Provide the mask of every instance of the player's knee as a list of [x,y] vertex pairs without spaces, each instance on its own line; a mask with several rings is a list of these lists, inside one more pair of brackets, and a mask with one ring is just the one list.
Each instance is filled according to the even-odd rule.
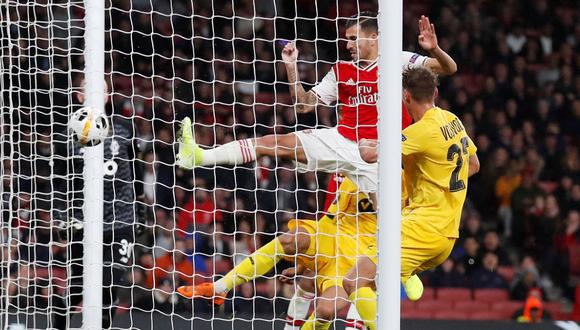
[[284,233],[280,236],[278,237],[279,241],[283,248],[285,254],[290,255],[296,254],[297,251],[296,234],[295,232],[292,232],[288,233]]
[[363,274],[351,271],[343,279],[343,287],[347,294],[349,295],[359,289],[363,287],[372,287],[373,280],[369,278],[366,278]]
[[352,278],[347,275],[347,276],[344,277],[343,282],[343,287],[347,293],[349,295],[356,291],[357,286],[357,282],[356,278]]
[[303,253],[307,252],[310,246],[311,241],[310,238],[310,233],[306,230],[302,228],[298,228],[298,230],[295,235],[296,244],[296,248],[298,253]]
[[329,321],[333,320],[335,317],[336,311],[335,306],[333,301],[329,300],[320,300],[317,305],[316,308],[316,315],[318,319],[321,319]]

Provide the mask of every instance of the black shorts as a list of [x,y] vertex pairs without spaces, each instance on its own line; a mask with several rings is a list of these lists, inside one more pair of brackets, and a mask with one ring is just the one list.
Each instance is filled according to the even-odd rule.
[[[103,289],[114,285],[116,286],[124,284],[125,275],[133,263],[134,254],[133,249],[135,238],[134,226],[129,226],[125,228],[117,229],[113,231],[105,231],[103,237]],[[83,254],[82,235],[77,235],[80,237],[73,237],[73,241],[69,245],[69,261],[71,264],[71,274],[69,277],[71,284],[82,284],[83,264]]]

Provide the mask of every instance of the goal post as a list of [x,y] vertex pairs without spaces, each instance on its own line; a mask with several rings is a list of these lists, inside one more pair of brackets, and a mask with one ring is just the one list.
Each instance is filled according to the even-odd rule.
[[[103,289],[103,217],[104,157],[104,143],[100,143],[95,146],[85,148],[83,155],[83,178],[84,182],[83,189],[84,202],[83,207],[84,222],[83,253],[83,289],[82,330],[95,330],[102,329]],[[85,63],[84,74],[84,82],[85,106],[93,109],[96,115],[104,113],[105,49],[105,1],[99,0],[85,0],[85,11],[84,58]]]
[[401,108],[402,74],[400,60],[402,49],[402,0],[380,0],[378,17],[379,31],[379,58],[378,62],[379,88],[378,108],[379,118],[378,126],[379,142],[379,156],[378,227],[377,310],[377,324],[379,328],[386,328],[396,330],[400,330],[400,305],[401,233],[401,214],[400,210],[401,196],[401,111],[389,111]]

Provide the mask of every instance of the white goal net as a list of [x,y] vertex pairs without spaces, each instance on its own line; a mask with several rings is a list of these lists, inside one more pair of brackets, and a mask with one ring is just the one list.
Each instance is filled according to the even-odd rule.
[[[259,264],[251,270],[255,276],[237,275],[225,294],[225,303],[216,305],[206,299],[190,299],[176,290],[180,287],[216,282],[236,266],[264,255],[257,251],[296,226],[292,219],[318,220],[325,214],[340,180],[333,180],[332,170],[319,171],[311,161],[309,171],[300,171],[286,144],[257,155],[248,142],[241,142],[241,155],[229,143],[270,135],[281,136],[292,132],[336,127],[340,105],[320,101],[313,111],[303,114],[289,94],[296,84],[290,83],[281,52],[291,40],[300,52],[296,64],[298,80],[307,92],[340,60],[351,59],[345,40],[346,19],[366,11],[377,11],[376,1],[330,1],[218,0],[213,1],[109,0],[105,2],[105,49],[106,113],[110,123],[110,134],[104,141],[103,327],[150,329],[230,328],[242,325],[257,329],[299,328],[313,310],[316,318],[318,301],[330,301],[340,326],[362,327],[358,321],[347,321],[348,296],[320,297],[325,287],[316,268],[329,260],[315,256],[328,247],[314,244],[304,247],[298,238],[286,243],[283,254],[276,245],[271,268]],[[83,148],[66,126],[71,115],[83,106],[85,4],[80,0],[11,0],[0,3],[1,55],[1,124],[2,182],[0,325],[7,329],[81,327],[82,293],[90,284],[82,283],[82,236],[92,234],[83,230]],[[213,164],[199,164],[191,169],[175,165],[182,134],[180,124],[190,117],[195,140],[203,150],[215,150]],[[314,272],[304,272],[291,282],[285,277],[295,265],[310,265]],[[350,192],[361,213],[374,213],[363,207],[370,201],[355,191]],[[298,278],[315,279],[311,292],[298,286]],[[332,273],[341,282],[340,266],[335,263]],[[297,258],[286,248],[293,244]],[[313,241],[319,236],[307,233]]]

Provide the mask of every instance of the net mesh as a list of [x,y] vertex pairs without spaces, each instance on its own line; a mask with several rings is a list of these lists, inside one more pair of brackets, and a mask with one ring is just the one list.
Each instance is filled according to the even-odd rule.
[[[114,1],[106,1],[106,80],[108,87],[106,111],[112,123],[112,137],[105,141],[105,201],[104,288],[105,304],[116,306],[114,324],[119,327],[157,328],[186,326],[193,320],[241,319],[255,321],[283,320],[296,284],[283,284],[277,275],[293,263],[282,265],[233,291],[223,308],[213,308],[205,301],[189,300],[174,293],[178,286],[216,280],[252,253],[288,229],[289,219],[318,219],[325,208],[329,175],[321,172],[298,173],[293,162],[273,157],[261,157],[247,165],[198,167],[190,171],[175,166],[178,126],[185,117],[193,118],[196,141],[203,148],[213,148],[235,140],[337,125],[337,106],[319,106],[317,110],[300,116],[295,111],[280,53],[286,40],[296,40],[300,53],[298,64],[299,79],[307,90],[320,80],[337,60],[346,54],[342,19],[365,9],[376,9],[375,2],[311,1]],[[68,326],[79,327],[81,279],[82,196],[82,150],[67,129],[69,115],[82,106],[84,1],[9,1],[0,4],[2,97],[2,199],[1,262],[3,326],[34,328],[57,327],[53,319],[59,315],[73,315]]]

